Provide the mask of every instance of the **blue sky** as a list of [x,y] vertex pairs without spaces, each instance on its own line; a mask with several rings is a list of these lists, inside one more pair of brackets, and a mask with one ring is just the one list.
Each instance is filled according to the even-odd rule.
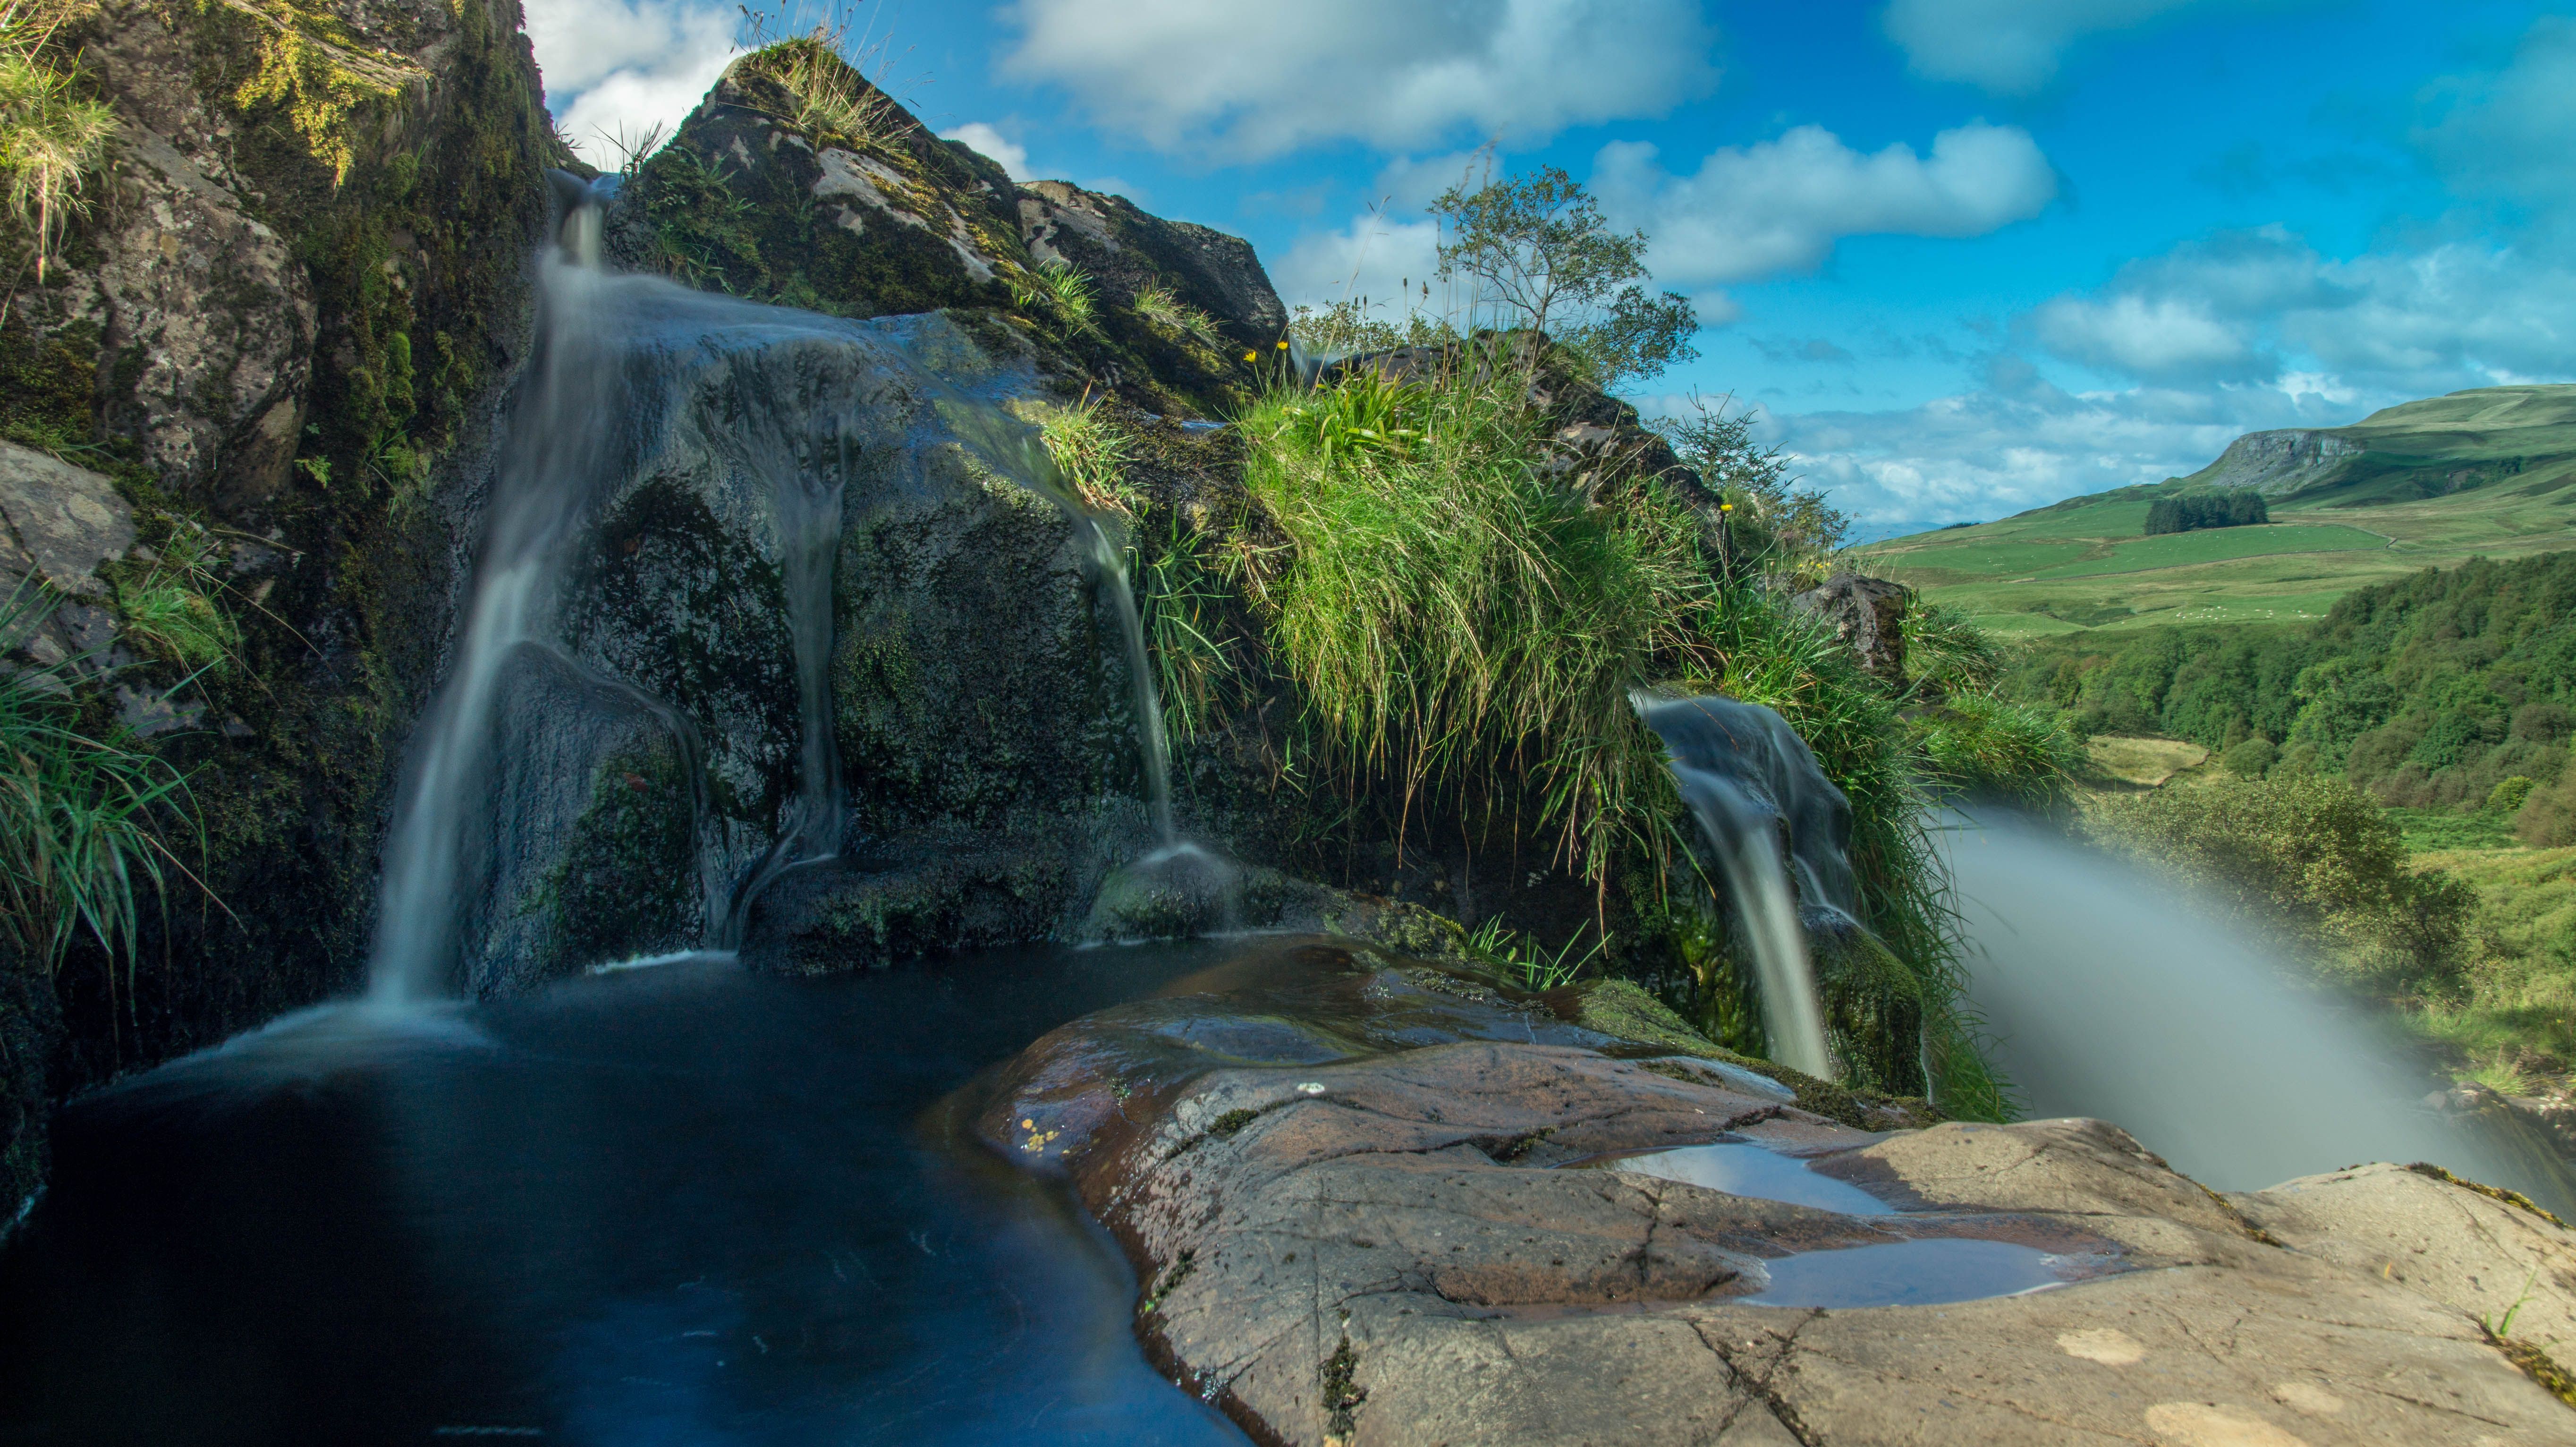
[[[1648,412],[1729,394],[1874,536],[2001,515],[2076,494],[2196,469],[2246,429],[2346,423],[2396,401],[2468,387],[2576,376],[2576,7],[2480,0],[1892,0],[1758,5],[1680,0],[1311,0],[1275,7],[1182,0],[868,0],[846,13],[886,81],[933,127],[992,153],[1023,177],[1061,177],[1250,238],[1290,303],[1391,296],[1429,271],[1435,237],[1418,206],[1471,167],[1561,165],[1594,188],[1615,220],[1650,231],[1657,282],[1698,303],[1703,358],[1639,389]],[[737,9],[695,0],[528,0],[531,33],[559,125],[602,160],[601,138],[686,114],[737,36]]]

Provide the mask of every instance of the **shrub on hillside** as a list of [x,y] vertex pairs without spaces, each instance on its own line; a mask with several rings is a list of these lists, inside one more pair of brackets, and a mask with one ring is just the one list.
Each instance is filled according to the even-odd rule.
[[2415,985],[2454,973],[2475,894],[2441,871],[2410,872],[2402,836],[2375,801],[2340,778],[2287,773],[2279,777],[2224,779],[2196,787],[2170,788],[2103,804],[2087,822],[2097,842],[2172,872],[2258,927],[2273,929],[2337,972],[2388,985]]
[[2544,787],[2532,787],[2514,817],[2515,832],[2525,843],[2535,847],[2557,847],[2576,843],[2576,767],[2563,771],[2555,783]]
[[2225,750],[2220,757],[2220,763],[2228,772],[2241,778],[2262,778],[2273,768],[2279,757],[2279,751],[2271,741],[2258,735],[2247,738]]

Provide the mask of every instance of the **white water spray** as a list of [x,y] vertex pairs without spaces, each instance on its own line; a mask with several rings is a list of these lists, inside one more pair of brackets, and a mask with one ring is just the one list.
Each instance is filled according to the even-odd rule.
[[2291,965],[2164,880],[2013,815],[1952,815],[1939,834],[1970,940],[1971,999],[1995,1037],[1994,1056],[2033,1116],[2089,1115],[2118,1123],[2187,1174],[2221,1189],[2252,1189],[2365,1161],[2435,1162],[2468,1177],[2523,1190],[2546,1202],[2568,1200],[2564,1170],[2505,1134],[2446,1119],[2418,1103],[2439,1082],[2364,1010],[2295,983]]

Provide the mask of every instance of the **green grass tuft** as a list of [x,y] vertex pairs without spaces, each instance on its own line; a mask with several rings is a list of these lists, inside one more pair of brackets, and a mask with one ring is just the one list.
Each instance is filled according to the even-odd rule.
[[1019,308],[1049,316],[1065,335],[1100,339],[1103,334],[1098,322],[1098,305],[1091,279],[1060,258],[1046,262],[1034,269],[1012,268],[1004,273],[1005,284]]
[[[129,990],[138,935],[138,895],[163,893],[166,868],[187,872],[164,841],[162,819],[186,817],[188,800],[185,776],[152,755],[82,733],[73,682],[58,668],[22,667],[0,675],[0,930],[17,950],[51,976],[84,933],[127,969]],[[0,647],[14,648],[39,626],[59,600],[46,589],[22,586],[0,605]]]

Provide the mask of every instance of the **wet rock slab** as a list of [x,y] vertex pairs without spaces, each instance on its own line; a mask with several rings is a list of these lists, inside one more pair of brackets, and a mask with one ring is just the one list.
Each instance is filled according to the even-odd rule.
[[[1462,973],[1317,941],[1285,941],[1048,1035],[980,1088],[969,1107],[994,1147],[1035,1169],[1065,1172],[1139,1265],[1139,1333],[1162,1366],[1268,1442],[2110,1443],[2576,1443],[2576,1415],[2493,1344],[2478,1319],[2498,1279],[2539,1294],[2523,1310],[2554,1323],[2576,1298],[2568,1232],[2516,1206],[2422,1174],[2373,1171],[2228,1200],[2178,1175],[2112,1125],[2079,1120],[1865,1132],[1798,1108],[1757,1079],[1592,1028],[1579,996],[1519,997]],[[1731,1181],[1742,1195],[1681,1180],[1727,1154],[1639,1155],[1708,1144],[1761,1148],[1779,1160]],[[2391,1232],[2423,1239],[2444,1221],[2477,1223],[2407,1257],[2412,1277],[2381,1269]],[[1924,1305],[1769,1305],[1779,1299]]]

